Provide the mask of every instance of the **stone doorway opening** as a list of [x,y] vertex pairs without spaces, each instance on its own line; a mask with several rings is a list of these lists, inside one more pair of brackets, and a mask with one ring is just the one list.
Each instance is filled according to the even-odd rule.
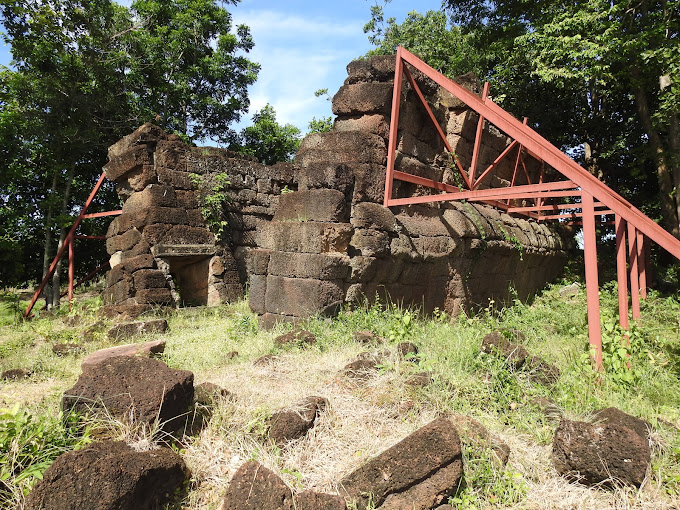
[[176,306],[182,307],[205,306],[209,304],[210,278],[210,262],[215,253],[215,247],[211,245],[157,245],[153,250],[157,263],[169,277],[168,279]]

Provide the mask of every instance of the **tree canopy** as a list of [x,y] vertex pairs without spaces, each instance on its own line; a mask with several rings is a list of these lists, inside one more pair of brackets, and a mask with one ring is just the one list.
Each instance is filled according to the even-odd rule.
[[[566,4],[552,0],[530,3],[519,0],[447,0],[443,12],[411,13],[401,25],[393,19],[385,21],[379,4],[372,9],[372,19],[364,28],[376,48],[369,53],[393,53],[397,45],[404,46],[450,77],[472,71],[490,82],[492,98],[518,117],[526,116],[534,128],[558,146],[573,155],[590,171],[654,217],[660,218],[669,231],[680,237],[680,131],[677,124],[680,111],[680,1],[655,0],[608,2],[598,0]],[[448,25],[444,13],[449,15]]]
[[276,120],[276,113],[273,107],[268,104],[252,116],[253,125],[245,128],[241,131],[237,141],[230,148],[235,151],[254,156],[263,164],[272,165],[278,162],[290,161],[297,151],[301,142],[301,130],[292,124],[281,125]]
[[[246,26],[233,27],[230,13],[214,0],[137,0],[128,9],[109,0],[30,0],[23,2],[3,2],[0,7],[5,31],[2,38],[11,48],[13,68],[0,71],[0,153],[4,159],[0,185],[0,230],[4,231],[3,242],[22,246],[28,255],[25,273],[3,274],[2,285],[16,284],[39,278],[41,245],[43,266],[50,260],[77,210],[84,201],[106,161],[106,148],[145,121],[152,121],[167,130],[184,136],[190,142],[211,138],[224,141],[234,140],[235,134],[230,127],[248,108],[247,86],[255,81],[259,67],[244,56],[254,45]],[[97,197],[111,208],[117,200],[109,188]],[[84,228],[97,228],[90,220]],[[55,296],[60,276],[56,273]],[[99,258],[106,257],[100,245]],[[225,3],[236,6],[236,0]]]

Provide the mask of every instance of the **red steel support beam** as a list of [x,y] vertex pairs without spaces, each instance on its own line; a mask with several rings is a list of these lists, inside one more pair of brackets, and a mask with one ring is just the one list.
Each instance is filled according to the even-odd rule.
[[68,292],[69,310],[71,310],[73,296],[74,282],[74,241],[73,234],[67,238],[68,246],[69,244],[68,253]]
[[615,219],[617,272],[619,323],[622,329],[629,330],[628,310],[629,312],[628,301],[627,267],[626,266],[626,222],[616,214]]
[[644,247],[645,243],[645,236],[638,230],[636,242],[638,253],[638,267],[640,290],[640,295],[643,300],[647,300],[647,276],[646,272],[647,268],[647,261],[645,255],[645,251]]
[[582,197],[583,211],[583,231],[586,286],[589,341],[591,347],[594,351],[594,363],[596,371],[602,371],[602,350],[600,316],[598,271],[594,209],[593,197],[588,193],[583,193]]
[[88,219],[101,217],[114,216],[122,214],[123,210],[113,210],[115,211],[110,211],[95,213],[87,214],[83,215],[83,219]]
[[[476,168],[478,163],[479,152],[481,144],[482,135],[483,135],[484,118],[480,113],[478,121],[471,163],[469,173],[469,178],[471,183],[474,183],[475,179]],[[487,100],[489,88],[489,83],[488,81],[483,85],[482,102]],[[473,189],[474,186],[470,186],[469,189]]]
[[407,50],[401,49],[400,57],[454,95],[473,110],[523,146],[574,183],[583,190],[588,192],[602,202],[629,223],[633,223],[644,234],[680,260],[680,242],[673,236],[588,172],[531,128],[523,124],[490,100],[484,102],[477,96],[460,85],[438,73]]
[[404,64],[403,57],[403,48],[399,47],[397,51],[395,70],[394,85],[392,103],[390,130],[388,144],[387,165],[384,198],[384,205],[387,206],[392,197],[393,187],[393,178],[397,145],[397,130],[399,115]]
[[[24,313],[24,317],[28,317],[48,281],[52,276],[56,268],[58,262],[61,258],[67,248],[69,243],[64,243],[53,260],[39,287],[36,291],[28,307]],[[67,239],[71,238],[82,221],[83,217],[103,183],[105,179],[105,173],[102,173],[85,203],[79,215],[70,230],[67,236]]]
[[407,79],[419,98],[439,136],[446,149],[452,156],[461,176],[463,179],[467,188],[471,189],[471,179],[465,171],[459,161],[456,157],[443,131],[423,94],[408,68],[404,66],[403,71],[407,78]]
[[632,312],[632,317],[635,321],[640,319],[639,282],[637,239],[637,231],[634,225],[628,222],[628,241],[629,249],[630,281]]
[[517,142],[513,140],[506,148],[494,161],[480,176],[477,180],[473,183],[472,190],[476,189],[482,182],[490,172],[492,172],[499,163],[510,153],[513,148],[517,146]]
[[[74,289],[85,283],[90,280],[100,272],[104,269],[111,266],[108,261],[107,261],[89,273],[84,277],[76,282],[74,286]],[[68,291],[65,291],[60,294],[61,297],[65,297],[68,293]]]

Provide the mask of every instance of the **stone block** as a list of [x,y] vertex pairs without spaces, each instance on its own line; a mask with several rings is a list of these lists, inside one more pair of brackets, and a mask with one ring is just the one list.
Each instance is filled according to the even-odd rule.
[[138,128],[132,133],[124,137],[113,145],[109,147],[108,152],[109,159],[113,159],[121,156],[137,145],[149,145],[151,151],[159,139],[163,139],[167,136],[161,128],[148,122]]
[[248,273],[258,275],[267,274],[271,251],[267,249],[252,249],[247,252],[246,259],[246,264]]
[[458,489],[463,473],[460,439],[452,422],[444,418],[440,418],[423,427],[349,474],[340,483],[343,494],[348,502],[354,501],[359,509],[365,509],[371,499],[376,508],[385,503],[383,508],[428,510],[442,503]]
[[[428,164],[432,164],[436,156],[441,152],[442,144],[435,139],[434,142],[437,145],[431,145],[432,142],[428,143],[420,140],[408,132],[403,132],[398,142],[397,149],[401,153],[412,156],[422,163]],[[404,165],[399,165],[400,168],[405,169]]]
[[349,208],[342,192],[330,189],[311,189],[313,190],[299,191],[285,194],[280,196],[277,210],[273,218],[274,221],[311,221],[334,222],[346,222],[349,218]]
[[389,119],[387,115],[381,114],[374,114],[372,115],[364,115],[348,118],[337,118],[333,126],[334,131],[357,131],[375,134],[385,139],[389,137]]
[[312,279],[290,278],[268,275],[266,286],[266,311],[272,313],[300,317],[305,317],[319,313],[323,313],[331,308],[339,306],[344,300],[343,286],[341,281],[324,281]]
[[249,289],[248,294],[249,302],[249,306],[252,312],[262,315],[267,312],[265,304],[266,290],[267,276],[263,274],[251,274],[249,278]]
[[350,245],[350,249],[353,253],[358,252],[361,256],[368,257],[382,257],[390,253],[390,239],[388,234],[383,231],[371,229],[356,229],[352,237]]
[[159,140],[156,145],[154,156],[155,165],[178,170],[182,170],[186,169],[186,154],[190,148],[181,141]]
[[104,167],[104,171],[108,179],[112,181],[120,181],[127,173],[142,167],[144,165],[153,165],[152,156],[148,145],[136,145],[129,148],[124,152],[117,154],[112,157],[110,152],[110,160]]
[[[178,190],[175,192],[176,198],[176,206],[181,207],[187,209],[196,209],[200,207],[199,199],[196,192],[191,190]],[[174,204],[169,206],[175,206]],[[163,204],[157,204],[160,205],[165,205]]]
[[352,164],[351,167],[354,177],[355,182],[352,199],[353,203],[360,202],[373,202],[382,204],[384,200],[385,180],[385,166],[378,164]]
[[109,238],[106,241],[106,246],[108,254],[112,254],[118,251],[126,251],[131,249],[142,239],[142,235],[137,229],[133,228],[120,235]]
[[154,184],[147,187],[143,190],[132,194],[125,202],[123,206],[123,213],[130,213],[135,214],[145,209],[152,207],[178,207],[177,197],[175,191],[172,187]]
[[297,317],[290,316],[270,313],[266,313],[258,317],[258,324],[260,329],[265,330],[269,330],[275,327],[280,324],[297,324],[301,319]]
[[141,269],[151,269],[155,267],[155,262],[153,256],[149,254],[145,254],[136,256],[127,259],[123,262],[125,270],[132,273]]
[[394,88],[392,83],[364,82],[365,83],[346,84],[341,87],[332,99],[332,110],[334,114],[341,117],[364,114],[381,114],[386,115],[390,114],[391,110],[392,97]]
[[349,166],[342,163],[318,162],[316,163],[308,163],[301,167],[297,167],[295,179],[298,183],[300,190],[324,188],[336,189],[345,194],[350,191],[354,183],[354,176]]
[[140,269],[134,273],[133,278],[135,289],[139,290],[149,288],[163,288],[168,286],[164,272],[156,269]]
[[380,204],[369,202],[360,202],[355,204],[352,210],[352,217],[349,222],[356,228],[369,228],[389,232],[395,232],[397,224],[395,217],[390,209]]
[[172,168],[177,168],[179,167],[166,168],[158,165],[158,162],[156,165],[156,171],[159,184],[174,187],[172,188],[183,190],[194,190],[196,187],[193,182],[189,173],[184,171],[179,171]]
[[153,165],[142,165],[141,167],[137,167],[123,176],[119,180],[128,182],[127,184],[131,190],[136,192],[141,191],[151,184],[154,184],[158,182],[157,174]]
[[372,82],[388,82],[393,80],[395,71],[395,57],[391,55],[389,56],[377,56],[366,59],[357,60],[350,62],[347,66],[348,77],[345,83]]
[[271,253],[267,274],[281,276],[300,278],[310,278],[322,280],[342,280],[348,277],[350,270],[349,264],[350,258],[347,256],[333,253],[325,254],[293,253],[277,251]]
[[346,253],[353,231],[351,225],[344,223],[302,222],[272,222],[261,229],[256,235],[257,245],[265,249],[280,251],[307,253],[324,253],[333,252]]
[[324,133],[313,133],[304,138],[296,157],[296,162],[302,166],[306,166],[310,163],[328,162],[337,163],[361,163],[386,165],[387,149],[384,139],[376,135],[351,131],[337,132],[332,131]]
[[174,300],[172,296],[169,288],[150,288],[146,289],[141,289],[136,291],[135,298],[138,304],[172,305],[174,304]]
[[443,218],[443,222],[445,226],[450,233],[460,238],[466,238],[478,236],[479,232],[472,221],[466,215],[461,212],[462,204],[452,204],[455,206],[444,211]]
[[162,244],[210,245],[215,243],[215,236],[206,228],[192,227],[185,225],[152,224],[144,227],[143,233],[145,238],[149,240],[152,244]]

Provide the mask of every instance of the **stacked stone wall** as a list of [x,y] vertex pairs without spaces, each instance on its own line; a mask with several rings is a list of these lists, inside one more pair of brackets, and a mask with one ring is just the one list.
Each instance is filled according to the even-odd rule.
[[[454,202],[387,209],[382,207],[394,70],[394,57],[378,57],[349,64],[348,78],[333,99],[334,127],[330,132],[307,135],[294,162],[269,167],[221,149],[189,147],[148,124],[111,148],[107,176],[116,182],[124,202],[123,214],[112,223],[107,244],[112,258],[107,301],[115,305],[179,304],[175,290],[179,259],[197,266],[191,281],[200,287],[200,275],[209,272],[207,305],[232,299],[248,284],[250,305],[266,325],[321,313],[333,314],[345,303],[376,298],[456,313],[462,308],[487,305],[490,300],[503,301],[514,291],[523,299],[560,274],[566,255],[567,242],[547,225],[510,216],[484,204]],[[453,161],[444,154],[443,145],[411,86],[403,87],[396,169],[454,184],[458,179]],[[413,73],[448,140],[464,167],[469,165],[478,117],[426,78]],[[200,214],[201,194],[196,182],[210,183],[220,174],[229,180],[223,214],[226,226],[217,240]],[[479,169],[487,168],[511,141],[492,127],[486,127],[482,140]],[[506,161],[488,175],[481,187],[509,185],[515,162]],[[430,190],[413,184],[396,182],[395,196],[430,194]],[[480,85],[470,76],[460,79],[463,85],[478,93]],[[539,167],[527,165],[529,179],[538,179]],[[183,245],[192,245],[197,255],[192,259]]]

